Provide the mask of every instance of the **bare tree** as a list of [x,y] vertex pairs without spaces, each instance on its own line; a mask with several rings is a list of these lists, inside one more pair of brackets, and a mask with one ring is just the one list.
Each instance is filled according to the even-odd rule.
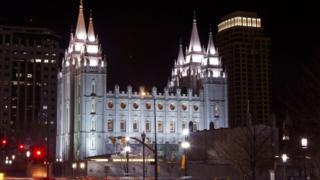
[[274,128],[270,127],[271,126],[259,125],[254,126],[250,125],[246,127],[229,129],[215,135],[209,148],[208,151],[209,158],[225,161],[225,162],[230,164],[242,174],[243,179],[249,179],[253,180],[257,179],[257,175],[264,171],[265,172],[272,168],[273,162],[273,142]]

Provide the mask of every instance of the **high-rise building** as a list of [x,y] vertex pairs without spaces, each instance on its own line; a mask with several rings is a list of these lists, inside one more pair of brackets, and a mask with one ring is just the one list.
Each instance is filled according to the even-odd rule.
[[[58,77],[58,88],[57,141],[56,158],[65,162],[70,162],[100,155],[111,154],[124,148],[120,142],[111,141],[113,137],[131,137],[140,138],[142,132],[145,132],[147,143],[155,143],[154,133],[157,133],[157,141],[159,154],[164,154],[165,146],[169,144],[176,148],[172,153],[177,153],[178,144],[184,140],[183,129],[189,129],[193,131],[214,128],[221,128],[228,127],[227,115],[226,82],[218,54],[213,43],[212,32],[209,36],[209,43],[206,50],[201,46],[195,18],[194,21],[190,44],[185,58],[180,44],[180,52],[172,73],[172,77],[168,83],[169,87],[164,88],[163,93],[157,92],[157,88],[153,87],[150,93],[143,96],[144,89],[142,88],[137,92],[133,91],[132,87],[128,86],[126,91],[121,91],[118,85],[114,86],[114,91],[107,91],[107,64],[104,58],[101,47],[93,26],[93,19],[91,14],[87,29],[85,23],[82,3],[81,2],[75,34],[71,34],[70,42],[66,51]],[[130,142],[134,154],[134,148],[137,142]],[[137,154],[141,153],[141,147],[136,150]],[[186,89],[186,93],[182,93],[182,87]]]
[[[218,50],[222,58],[222,62],[227,74],[228,85],[229,121],[230,127],[244,126],[247,125],[249,119],[255,124],[265,124],[270,122],[270,85],[271,87],[270,80],[271,76],[270,67],[270,38],[266,36],[263,31],[261,19],[257,15],[256,13],[237,11],[224,16],[218,26],[217,39],[217,44]],[[250,113],[251,118],[249,118],[249,113]]]
[[56,90],[56,80],[58,69],[58,62],[61,57],[61,53],[59,45],[59,37],[53,31],[43,28],[0,25],[0,92],[1,96],[0,105],[0,136],[8,139],[9,146],[17,146],[18,143],[29,145],[46,145],[46,138],[49,134],[49,141],[51,145],[51,149],[54,150],[52,144],[55,140],[56,106],[56,99],[57,95]]

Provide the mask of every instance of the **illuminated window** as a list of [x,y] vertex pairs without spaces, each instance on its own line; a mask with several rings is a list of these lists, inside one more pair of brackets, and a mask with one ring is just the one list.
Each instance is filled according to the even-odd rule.
[[120,123],[120,129],[122,132],[126,131],[126,124],[125,120],[121,120]]
[[32,74],[27,74],[27,78],[32,78]]
[[157,128],[158,132],[163,132],[163,126],[162,121],[158,121],[157,126]]
[[257,27],[257,22],[256,18],[252,18],[252,25],[253,27]]
[[261,19],[259,17],[257,20],[257,27],[261,27]]
[[91,121],[91,130],[94,131],[96,130],[96,119],[94,116]]
[[41,59],[35,59],[36,63],[41,63]]
[[49,63],[49,61],[50,60],[46,59],[45,58],[44,63]]
[[138,132],[138,123],[139,122],[135,121],[133,123],[133,130],[134,132]]
[[91,113],[96,113],[96,107],[95,100],[92,100],[91,103]]
[[214,109],[214,117],[217,118],[219,117],[219,105],[217,104],[215,104]]
[[92,138],[91,141],[91,149],[94,150],[96,149],[96,143],[95,138]]
[[91,94],[94,95],[95,95],[96,92],[95,81],[93,78],[91,86],[91,92],[92,90]]
[[43,105],[43,110],[47,110],[48,109],[47,105]]
[[251,20],[251,18],[247,18],[247,23],[249,27],[252,27]]
[[151,121],[146,121],[145,124],[145,128],[146,132],[150,132],[151,131],[150,122]]
[[107,126],[108,130],[109,131],[113,131],[113,120],[108,120]]
[[55,63],[57,61],[55,60],[51,60],[51,63]]
[[171,133],[174,133],[175,131],[175,125],[174,121],[170,121],[169,128]]
[[242,18],[243,26],[247,26],[247,18],[243,17]]

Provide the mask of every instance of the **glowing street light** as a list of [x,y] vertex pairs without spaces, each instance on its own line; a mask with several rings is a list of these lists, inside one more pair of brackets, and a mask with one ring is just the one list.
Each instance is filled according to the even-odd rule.
[[184,129],[183,128],[182,133],[184,136],[188,136],[189,134],[189,129]]
[[127,165],[126,170],[126,175],[128,175],[129,171],[129,152],[131,151],[131,147],[129,146],[125,146],[124,149],[124,151],[126,154]]
[[187,141],[185,141],[181,143],[181,147],[184,149],[189,149],[190,147],[190,143]]
[[281,155],[282,163],[283,161],[284,165],[283,168],[284,166],[284,170],[283,173],[284,171],[283,177],[284,175],[284,179],[286,179],[286,162],[288,161],[289,157],[288,155],[284,153],[284,154]]
[[308,143],[308,139],[306,138],[301,138],[301,143],[302,149],[307,149]]
[[304,170],[305,180],[307,180],[307,176],[306,163],[306,152],[308,145],[308,139],[304,137],[302,138],[301,139],[301,146],[304,151]]

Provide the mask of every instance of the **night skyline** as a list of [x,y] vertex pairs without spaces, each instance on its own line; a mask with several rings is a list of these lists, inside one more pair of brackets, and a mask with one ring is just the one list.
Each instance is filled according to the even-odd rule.
[[[271,38],[273,89],[276,93],[300,77],[304,64],[308,62],[314,49],[319,46],[319,37],[315,33],[320,30],[317,24],[315,6],[293,2],[289,5],[266,1],[257,2],[252,0],[245,1],[220,1],[210,5],[206,2],[188,3],[182,2],[170,3],[166,1],[149,3],[144,2],[136,3],[130,2],[123,5],[119,3],[111,3],[107,5],[100,1],[84,1],[85,13],[86,20],[88,20],[89,9],[93,9],[94,24],[108,62],[108,89],[112,91],[114,84],[119,84],[121,89],[126,89],[127,84],[133,85],[135,89],[142,84],[148,87],[155,86],[160,88],[165,86],[175,59],[178,55],[179,39],[181,39],[184,47],[188,45],[191,31],[193,11],[196,11],[201,44],[206,46],[210,24],[213,28],[214,39],[217,31],[217,25],[221,17],[235,10],[257,11],[262,20],[262,25],[265,31]],[[11,22],[15,21],[24,22],[36,26],[47,27],[57,32],[62,38],[62,48],[66,47],[70,36],[70,32],[74,32],[79,2],[75,1],[55,1],[48,3],[43,1],[34,0],[30,1],[12,1],[6,2],[6,6],[1,8],[0,19],[4,22]],[[32,23],[27,21],[32,19]]]

